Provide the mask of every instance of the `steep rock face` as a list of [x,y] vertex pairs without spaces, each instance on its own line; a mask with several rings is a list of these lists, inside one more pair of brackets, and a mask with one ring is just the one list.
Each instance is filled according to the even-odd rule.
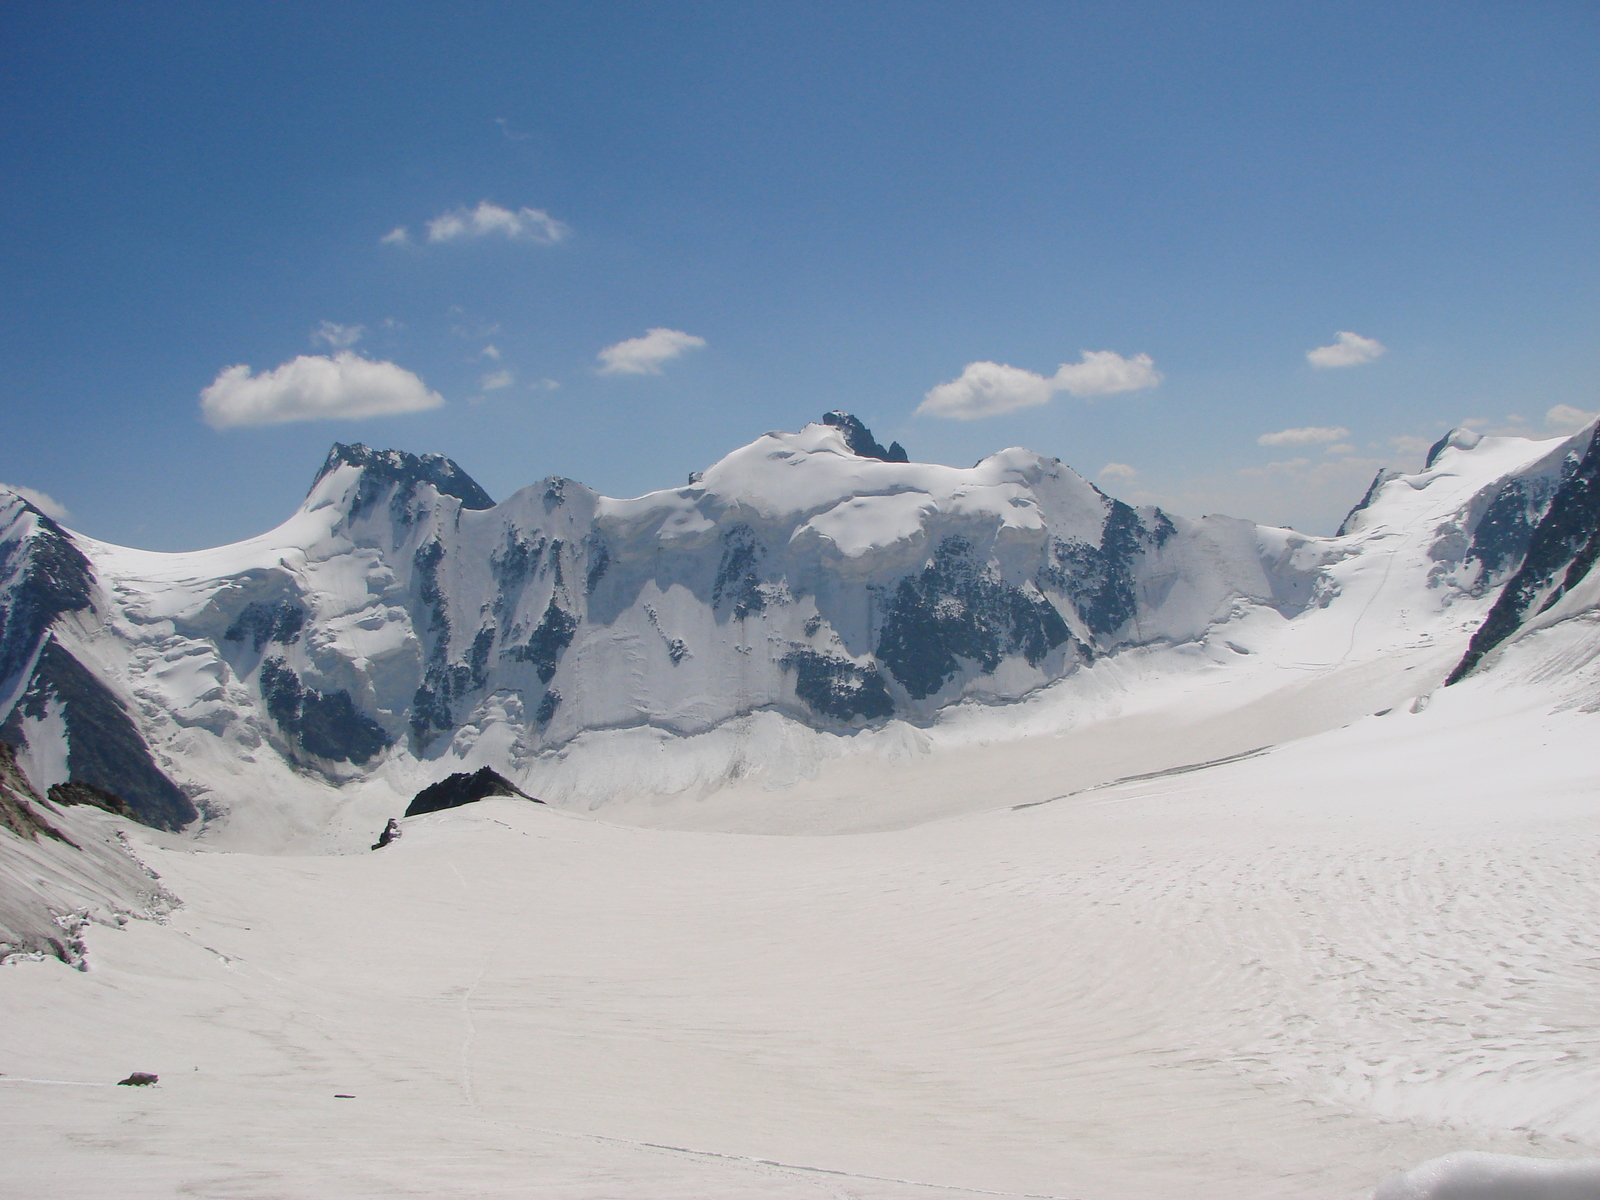
[[1580,454],[1574,447],[1565,456],[1558,486],[1534,489],[1520,480],[1508,481],[1491,503],[1482,524],[1494,523],[1481,555],[1491,557],[1498,563],[1521,562],[1470,642],[1468,649],[1447,682],[1453,684],[1472,672],[1485,656],[1516,633],[1528,619],[1552,609],[1590,573],[1600,552],[1600,425],[1588,433]]
[[21,497],[0,492],[0,700],[10,705],[51,625],[61,617],[90,608],[94,585],[93,570],[86,556],[60,526]]

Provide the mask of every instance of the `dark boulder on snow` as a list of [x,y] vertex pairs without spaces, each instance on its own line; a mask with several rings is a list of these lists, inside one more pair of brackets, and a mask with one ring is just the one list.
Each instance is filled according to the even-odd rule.
[[524,793],[508,780],[486,765],[471,773],[456,773],[418,792],[404,814],[408,817],[455,808],[487,798],[497,796],[519,797],[538,804],[544,802]]
[[384,848],[401,836],[402,831],[397,819],[391,817],[379,836],[378,840],[370,848],[375,851]]
[[145,1072],[134,1072],[125,1078],[118,1081],[118,1086],[150,1086],[158,1083],[159,1079],[157,1074]]

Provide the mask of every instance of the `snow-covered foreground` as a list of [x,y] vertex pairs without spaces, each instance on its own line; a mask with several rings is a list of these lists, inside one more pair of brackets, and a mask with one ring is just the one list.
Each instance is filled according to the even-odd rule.
[[[380,852],[313,857],[229,855],[149,834],[142,853],[185,904],[166,923],[91,930],[87,975],[53,961],[15,963],[0,974],[0,1195],[11,1197],[538,1197],[543,1198],[1056,1196],[1090,1199],[1364,1197],[1392,1173],[1461,1149],[1569,1160],[1600,1153],[1600,931],[1600,786],[1591,623],[1575,620],[1519,643],[1496,672],[1379,716],[1217,767],[1093,788],[1023,808],[993,807],[1002,796],[1048,794],[1049,740],[1026,740],[945,786],[988,789],[986,810],[880,832],[782,836],[626,826],[505,799],[408,821],[404,838]],[[134,1069],[159,1073],[158,1088],[107,1086]],[[916,769],[931,794],[940,786],[937,754]],[[803,793],[773,792],[764,804],[803,803]]]

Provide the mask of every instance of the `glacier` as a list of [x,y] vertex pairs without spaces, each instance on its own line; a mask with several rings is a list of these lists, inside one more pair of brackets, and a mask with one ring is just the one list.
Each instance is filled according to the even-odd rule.
[[[1334,537],[1123,505],[1057,460],[1013,447],[964,469],[914,462],[843,412],[797,431],[764,434],[676,488],[619,501],[555,477],[496,502],[447,458],[337,444],[289,521],[245,543],[177,555],[110,546],[66,529],[17,496],[0,502],[0,801],[11,815],[0,835],[0,1009],[8,1028],[44,1031],[0,1047],[0,1094],[28,1094],[30,1115],[11,1126],[21,1168],[0,1195],[102,1195],[134,1154],[153,1197],[214,1186],[239,1195],[529,1194],[692,1195],[1364,1196],[1397,1171],[1379,1195],[1446,1197],[1497,1170],[1507,1195],[1538,1195],[1542,1180],[1589,1182],[1600,1137],[1600,1050],[1592,1029],[1595,736],[1600,664],[1596,428],[1547,441],[1449,432],[1415,473],[1381,472]],[[421,788],[480,770],[506,777],[516,795],[402,818]],[[159,1067],[163,1086],[133,1101],[93,1083],[107,1053],[121,1075]],[[97,1131],[65,1192],[47,1168],[82,1125]],[[391,818],[405,835],[371,848]],[[351,1137],[383,1153],[351,1159]]]

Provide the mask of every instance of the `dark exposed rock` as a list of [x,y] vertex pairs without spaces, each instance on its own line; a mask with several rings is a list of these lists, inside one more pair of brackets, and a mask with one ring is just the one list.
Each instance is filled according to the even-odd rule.
[[151,1086],[158,1083],[159,1078],[156,1074],[144,1072],[133,1072],[127,1077],[119,1081],[117,1086]]
[[893,442],[886,450],[874,437],[869,429],[854,415],[836,410],[823,415],[822,424],[840,429],[851,452],[860,457],[872,458],[887,462],[904,463],[908,461],[907,451],[897,442]]
[[1532,535],[1521,566],[1504,587],[1491,610],[1470,641],[1468,650],[1446,681],[1448,686],[1465,677],[1489,652],[1513,634],[1530,615],[1534,603],[1543,597],[1539,612],[1548,608],[1588,573],[1600,554],[1600,426],[1582,456],[1560,485]]
[[588,552],[589,566],[586,577],[586,594],[592,595],[610,566],[610,552],[604,540],[597,532],[592,532],[584,543]]
[[379,836],[377,842],[372,845],[371,849],[375,851],[384,848],[401,836],[402,831],[397,819],[391,817]]
[[40,801],[38,796],[16,762],[14,748],[0,741],[0,827],[19,837],[37,841],[40,834],[71,845],[75,845],[52,825],[34,806]]
[[535,711],[535,721],[540,728],[547,726],[552,719],[562,700],[561,693],[555,689],[549,689],[545,693]]
[[43,720],[53,699],[60,699],[67,737],[69,779],[99,788],[125,800],[136,820],[156,828],[177,831],[199,816],[189,798],[156,764],[141,733],[118,699],[83,665],[51,637],[45,642],[26,690],[0,733],[0,737],[16,744],[22,740],[21,716]]
[[1118,632],[1137,614],[1138,600],[1133,567],[1136,560],[1150,548],[1162,546],[1176,530],[1164,513],[1157,512],[1151,527],[1146,527],[1135,510],[1120,501],[1110,500],[1106,511],[1100,545],[1057,539],[1052,546],[1052,559],[1039,573],[1039,584],[1068,596],[1086,629],[1096,637],[1108,637]]
[[579,623],[576,617],[562,609],[553,596],[540,622],[525,645],[514,647],[507,653],[512,660],[533,663],[541,683],[549,684],[556,672],[560,656],[571,643]]
[[499,796],[519,797],[537,803],[543,802],[524,793],[508,780],[486,765],[471,773],[456,773],[418,792],[404,814],[408,817],[454,808],[490,797]]
[[22,507],[35,518],[32,536],[0,543],[0,587],[10,585],[0,609],[0,689],[26,668],[54,620],[64,614],[90,608],[95,580],[91,564],[66,531],[25,500]]
[[261,693],[268,712],[285,736],[307,754],[330,761],[364,765],[392,743],[381,725],[358,709],[347,690],[324,692],[304,686],[296,673],[277,657],[264,660],[259,677]]
[[1445,448],[1449,445],[1452,437],[1457,430],[1449,430],[1430,447],[1424,459],[1423,470],[1425,471],[1431,468]]
[[1503,484],[1479,519],[1466,555],[1467,560],[1480,562],[1484,580],[1492,579],[1513,563],[1520,562],[1531,541],[1549,496],[1547,491],[1542,492],[1530,481],[1513,477]]
[[1047,599],[993,577],[971,559],[972,546],[964,537],[950,536],[941,543],[932,561],[917,575],[903,578],[887,603],[875,654],[913,698],[923,699],[937,692],[960,668],[959,658],[975,662],[985,674],[993,671],[1007,654],[1021,653],[1035,667],[1053,650],[1072,639],[1065,621]]
[[363,473],[351,506],[351,516],[359,516],[371,509],[389,486],[398,485],[396,499],[403,502],[410,499],[419,484],[429,484],[442,495],[459,498],[464,508],[477,510],[494,508],[494,500],[450,458],[435,454],[414,455],[398,450],[375,450],[359,443],[350,445],[335,443],[313,482],[313,486],[341,465],[347,464],[361,468]]
[[80,780],[54,784],[48,790],[48,798],[52,803],[62,806],[87,805],[124,817],[134,818],[133,810],[121,797],[105,789]]
[[723,550],[713,588],[713,608],[731,607],[734,617],[741,620],[764,609],[767,601],[760,588],[759,566],[766,552],[751,526],[737,523],[726,529],[722,536]]
[[[1352,530],[1355,517],[1370,506],[1383,484],[1398,476],[1398,472],[1390,468],[1380,468],[1360,501],[1350,509],[1338,528],[1335,536],[1343,536]],[[1430,452],[1429,465],[1437,453],[1443,449],[1446,439],[1437,444]]]
[[891,716],[894,709],[893,701],[879,672],[859,665],[848,659],[831,656],[803,648],[792,651],[779,661],[782,668],[796,672],[796,695],[817,713],[845,722],[860,717],[870,720]]
[[504,545],[493,553],[490,560],[491,570],[504,593],[514,590],[530,577],[537,568],[545,549],[546,539],[538,534],[526,539],[516,529],[507,527]]
[[281,600],[270,602],[250,602],[224,633],[224,640],[251,643],[254,650],[258,652],[269,642],[287,645],[296,643],[308,617],[305,609],[290,601]]

